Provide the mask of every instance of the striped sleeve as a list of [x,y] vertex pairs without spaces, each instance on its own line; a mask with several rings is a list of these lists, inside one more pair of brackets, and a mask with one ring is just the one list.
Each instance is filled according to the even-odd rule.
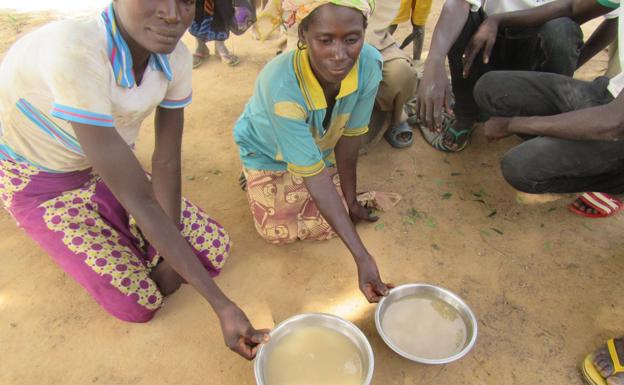
[[79,123],[105,127],[114,127],[114,121],[111,115],[97,113],[72,107],[54,103],[52,108],[51,115],[57,118],[68,121]]

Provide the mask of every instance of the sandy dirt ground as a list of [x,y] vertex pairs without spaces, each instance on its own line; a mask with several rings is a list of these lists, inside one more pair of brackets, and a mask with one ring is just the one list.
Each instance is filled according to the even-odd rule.
[[[276,51],[270,42],[261,44],[247,35],[234,38],[227,44],[243,60],[237,68],[226,67],[213,57],[194,73],[194,103],[188,109],[184,144],[183,193],[218,219],[230,232],[234,240],[233,253],[217,282],[245,310],[256,327],[271,327],[290,316],[303,312],[331,312],[353,321],[367,334],[376,355],[374,385],[479,384],[583,384],[577,367],[586,354],[611,337],[623,333],[624,300],[621,275],[624,269],[622,216],[600,220],[582,219],[566,211],[571,198],[539,199],[519,195],[502,180],[498,162],[505,151],[520,142],[515,137],[490,145],[477,130],[472,145],[460,154],[448,155],[434,151],[417,135],[415,144],[407,150],[395,150],[382,140],[359,164],[359,188],[399,192],[405,199],[376,224],[358,225],[359,233],[378,262],[384,279],[397,283],[424,282],[443,286],[463,296],[479,319],[479,337],[473,351],[462,360],[445,366],[422,366],[396,356],[377,335],[373,319],[375,306],[367,304],[358,290],[354,263],[340,240],[276,247],[265,243],[255,232],[244,195],[236,184],[240,166],[230,130],[252,92],[256,75]],[[4,211],[0,213],[0,385],[108,384],[113,385],[165,384],[206,385],[254,385],[253,366],[224,348],[218,322],[207,303],[189,286],[172,295],[150,324],[126,324],[108,315],[17,226]],[[0,13],[0,48],[3,53],[15,38],[53,15]],[[153,125],[147,120],[136,151],[147,168],[153,142]],[[581,78],[591,78],[606,67],[604,54],[578,73]],[[443,2],[437,0],[429,23],[428,38]],[[402,26],[398,33],[404,37],[408,27]]]

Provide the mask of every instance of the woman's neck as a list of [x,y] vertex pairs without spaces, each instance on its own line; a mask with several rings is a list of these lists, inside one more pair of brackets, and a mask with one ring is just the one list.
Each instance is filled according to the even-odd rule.
[[312,71],[315,77],[319,83],[322,89],[328,106],[333,105],[338,94],[340,90],[341,83],[334,83],[325,81],[322,77],[318,75],[313,66],[311,66]]

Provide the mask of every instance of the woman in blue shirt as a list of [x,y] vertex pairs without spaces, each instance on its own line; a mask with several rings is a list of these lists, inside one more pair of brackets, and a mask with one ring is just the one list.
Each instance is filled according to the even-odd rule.
[[282,244],[302,239],[320,240],[339,236],[352,253],[358,268],[359,286],[368,300],[374,302],[388,293],[388,285],[382,282],[374,259],[364,246],[353,225],[360,220],[373,221],[377,219],[356,200],[356,169],[360,136],[366,133],[381,75],[382,58],[378,51],[363,42],[367,18],[373,8],[369,0],[284,0],[279,8],[286,26],[299,23],[299,42],[296,50],[280,55],[264,67],[257,81],[255,91],[234,129],[235,140],[238,145],[247,183],[247,192],[255,225],[261,236],[271,243]]

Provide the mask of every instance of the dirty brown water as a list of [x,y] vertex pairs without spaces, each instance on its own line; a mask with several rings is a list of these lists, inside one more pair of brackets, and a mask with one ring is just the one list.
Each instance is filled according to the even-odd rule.
[[344,385],[361,385],[363,378],[363,362],[357,347],[348,337],[332,329],[320,326],[310,326],[295,331],[281,338],[270,354],[265,372],[268,385],[325,385],[329,384]]
[[465,345],[467,333],[465,324],[459,313],[452,306],[437,298],[423,294],[405,297],[390,305],[385,312],[382,322],[382,328],[391,341],[402,351],[421,358],[430,359],[441,359],[450,357],[460,352]]

